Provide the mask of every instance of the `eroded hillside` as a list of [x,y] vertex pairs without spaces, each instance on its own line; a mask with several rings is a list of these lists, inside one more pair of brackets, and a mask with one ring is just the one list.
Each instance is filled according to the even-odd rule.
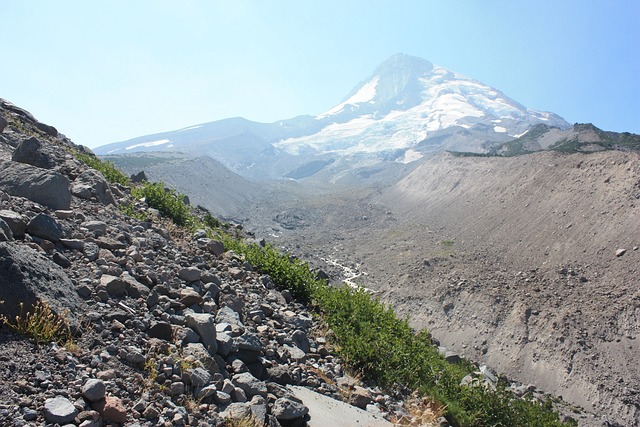
[[624,425],[638,425],[640,381],[638,332],[640,308],[640,229],[640,158],[637,153],[608,152],[566,155],[548,152],[513,158],[458,158],[446,153],[429,160],[392,187],[375,192],[329,197],[306,211],[297,204],[296,211],[306,227],[280,231],[283,244],[317,260],[318,265],[378,291],[382,298],[395,306],[417,328],[428,328],[443,345],[488,365],[516,379],[562,395],[564,399]]

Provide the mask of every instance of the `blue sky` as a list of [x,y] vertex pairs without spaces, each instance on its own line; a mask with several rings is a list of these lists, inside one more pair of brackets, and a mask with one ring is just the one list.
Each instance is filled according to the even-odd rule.
[[144,135],[240,115],[251,120],[269,122],[304,114],[318,114],[339,103],[356,84],[370,75],[379,63],[398,52],[418,56],[497,88],[527,107],[556,113],[570,122],[591,122],[602,129],[640,133],[640,2],[635,0],[543,1],[310,0],[148,1],[46,1],[0,0],[0,96],[32,112],[40,120],[53,125],[76,142],[92,147]]

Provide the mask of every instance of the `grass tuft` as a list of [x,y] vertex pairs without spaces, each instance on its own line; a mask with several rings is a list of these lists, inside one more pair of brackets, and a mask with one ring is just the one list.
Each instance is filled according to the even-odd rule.
[[24,303],[20,303],[20,315],[16,316],[13,321],[9,319],[4,315],[0,315],[0,321],[4,322],[10,329],[21,335],[33,338],[36,342],[41,343],[55,342],[59,344],[64,344],[73,348],[69,322],[67,317],[68,310],[59,315],[53,311],[47,302],[43,301],[37,301],[30,310],[25,309]]

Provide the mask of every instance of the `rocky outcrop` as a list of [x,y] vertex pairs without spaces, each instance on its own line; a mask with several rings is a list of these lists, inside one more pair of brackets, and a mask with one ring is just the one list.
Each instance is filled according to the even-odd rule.
[[71,205],[71,193],[69,189],[69,179],[60,173],[13,161],[0,160],[0,170],[2,170],[2,174],[0,174],[0,189],[11,195],[16,196],[23,197],[53,209],[68,209]]
[[21,312],[20,304],[24,303],[26,311],[38,300],[46,300],[59,314],[69,309],[73,317],[75,313],[79,313],[84,305],[77,293],[74,285],[64,271],[50,259],[33,249],[27,246],[5,242],[0,242],[0,301],[4,302],[0,307],[0,313],[12,319]]
[[111,191],[107,182],[100,172],[90,169],[86,169],[73,183],[71,189],[72,194],[83,199],[87,199],[96,198],[102,205],[116,204],[115,199]]
[[49,169],[53,169],[60,160],[56,161],[56,156],[50,146],[44,146],[41,141],[34,137],[22,140],[16,148],[12,156],[12,160],[18,162],[32,165],[40,168]]

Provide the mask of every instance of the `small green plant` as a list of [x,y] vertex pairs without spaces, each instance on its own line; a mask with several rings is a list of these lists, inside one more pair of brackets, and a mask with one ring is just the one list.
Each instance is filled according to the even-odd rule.
[[441,245],[446,248],[451,248],[454,246],[455,242],[452,240],[444,240],[440,242]]
[[88,166],[102,173],[106,180],[112,183],[117,183],[128,186],[130,183],[129,178],[116,167],[112,162],[106,161],[102,161],[94,155],[77,152],[74,152],[74,156]]
[[67,317],[68,310],[59,315],[53,311],[47,302],[43,301],[38,301],[29,309],[26,308],[24,303],[20,303],[20,314],[12,321],[3,315],[0,315],[0,321],[6,324],[9,328],[22,335],[31,337],[37,342],[41,343],[55,342],[59,344],[65,344],[71,342],[72,338],[69,322]]
[[191,214],[189,208],[184,201],[184,195],[176,192],[175,190],[165,190],[165,185],[161,182],[146,182],[140,187],[132,189],[133,196],[139,199],[143,198],[150,207],[158,210],[160,214],[171,219],[176,225],[180,226],[191,227],[195,224],[195,220]]

